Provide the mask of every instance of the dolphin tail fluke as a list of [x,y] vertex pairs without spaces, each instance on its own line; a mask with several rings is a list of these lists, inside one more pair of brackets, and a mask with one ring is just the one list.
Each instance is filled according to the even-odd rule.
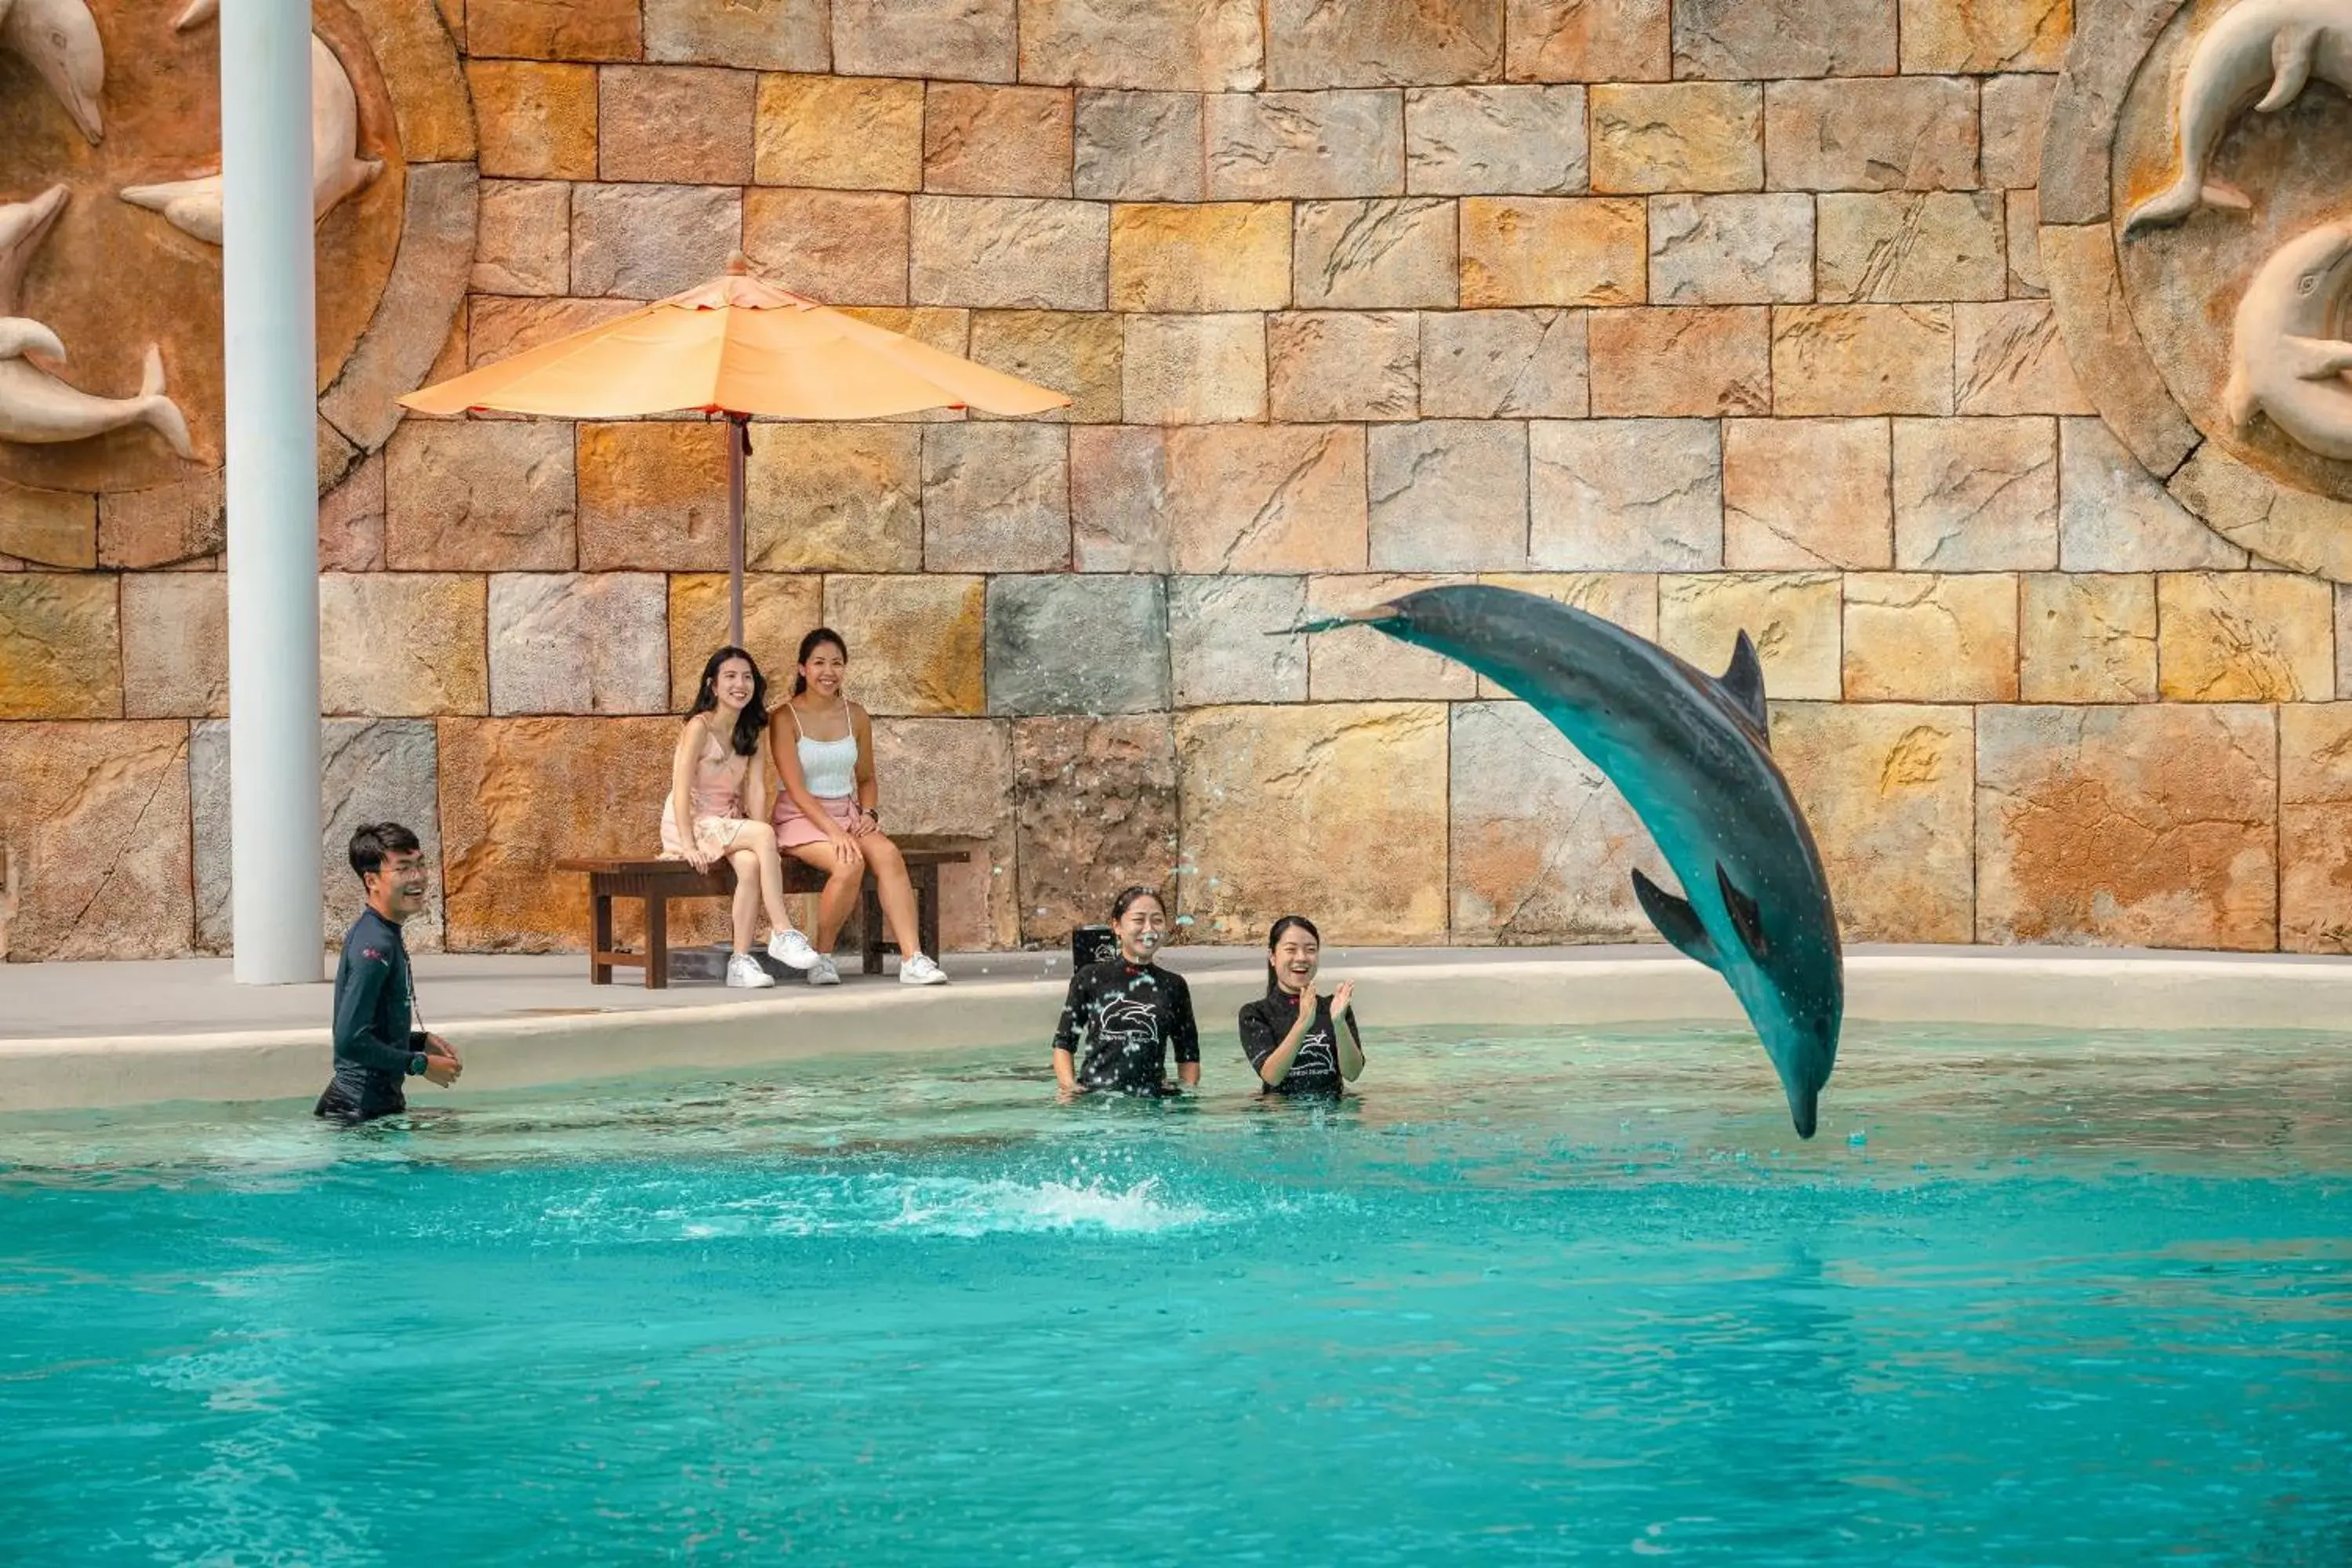
[[1631,875],[1637,900],[1654,926],[1667,942],[1696,961],[1720,973],[1721,963],[1694,908],[1685,900],[1664,890],[1637,868]]
[[192,439],[184,416],[166,393],[165,375],[159,347],[151,344],[145,358],[140,396],[145,405],[140,418],[156,431],[179,457],[189,458],[194,458]]

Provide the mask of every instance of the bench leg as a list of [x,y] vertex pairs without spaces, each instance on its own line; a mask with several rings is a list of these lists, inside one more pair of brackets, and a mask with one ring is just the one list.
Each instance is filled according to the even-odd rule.
[[668,939],[667,915],[667,899],[658,895],[649,895],[645,899],[646,942],[645,988],[666,989],[668,984]]
[[611,952],[614,941],[611,895],[598,893],[592,896],[591,946],[590,957],[591,983],[597,985],[611,984],[613,976],[613,965],[602,960],[604,955]]
[[883,973],[883,955],[886,941],[877,883],[869,870],[861,885],[859,916],[861,922],[861,971],[866,976]]
[[918,907],[919,942],[924,952],[937,962],[940,957],[940,931],[939,868],[933,864],[910,868]]

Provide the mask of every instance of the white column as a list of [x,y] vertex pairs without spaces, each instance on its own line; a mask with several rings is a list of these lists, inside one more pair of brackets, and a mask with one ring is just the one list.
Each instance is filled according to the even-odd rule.
[[225,0],[219,11],[224,228],[223,256],[226,407],[226,518],[234,974],[243,984],[318,983],[322,973],[313,226],[310,195],[310,0]]

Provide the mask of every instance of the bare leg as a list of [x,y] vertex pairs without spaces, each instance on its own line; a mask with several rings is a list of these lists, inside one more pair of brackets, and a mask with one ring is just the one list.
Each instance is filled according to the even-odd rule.
[[887,936],[898,947],[902,962],[921,952],[915,896],[902,858],[895,844],[877,831],[862,837],[859,844],[873,869]]
[[782,868],[773,827],[768,823],[750,822],[738,833],[738,843],[756,855],[759,890],[773,931],[785,931],[794,929],[785,907]]
[[845,868],[838,864],[833,845],[828,840],[795,847],[790,852],[803,862],[829,875],[820,897],[815,930],[811,933],[811,940],[819,953],[829,953],[856,899],[863,874],[862,865]]
[[732,952],[737,954],[748,953],[752,948],[754,926],[759,909],[760,875],[759,858],[753,849],[740,847],[730,851],[728,858],[735,872],[736,882],[731,903],[732,934]]

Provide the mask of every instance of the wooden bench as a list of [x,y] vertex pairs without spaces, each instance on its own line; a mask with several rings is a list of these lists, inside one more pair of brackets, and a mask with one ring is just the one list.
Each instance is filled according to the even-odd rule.
[[[732,899],[737,882],[730,864],[721,859],[701,873],[681,859],[598,856],[558,860],[556,871],[588,876],[590,898],[589,962],[592,984],[609,984],[615,966],[640,968],[647,989],[667,988],[669,979],[667,903],[676,899]],[[969,861],[971,850],[949,847],[944,841],[912,836],[894,838],[905,861],[917,900],[919,940],[924,951],[936,958],[939,945],[939,870],[940,866]],[[872,869],[867,868],[852,921],[861,928],[862,968],[866,974],[881,973],[886,946]],[[636,899],[644,905],[645,951],[615,949],[612,909],[614,899]],[[788,856],[782,865],[787,893],[821,892],[827,878],[815,868]]]

